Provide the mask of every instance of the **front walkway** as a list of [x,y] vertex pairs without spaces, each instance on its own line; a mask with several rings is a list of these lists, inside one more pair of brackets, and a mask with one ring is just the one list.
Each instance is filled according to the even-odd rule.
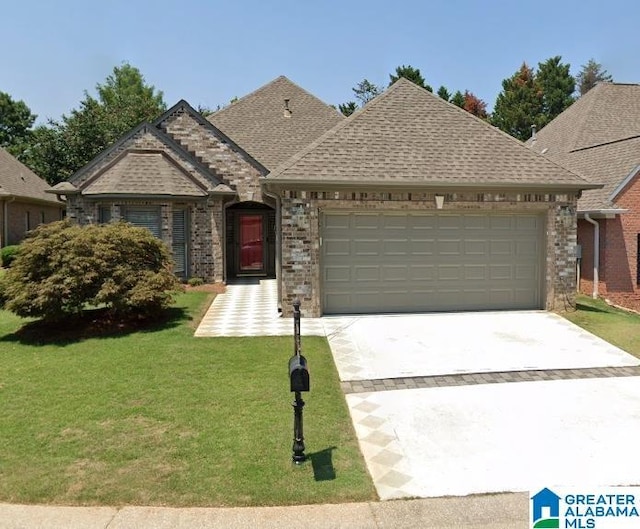
[[[273,279],[255,279],[251,278],[238,281],[228,285],[224,294],[218,294],[194,334],[198,337],[215,337],[270,336],[293,336],[293,318],[281,318],[278,311],[277,294],[277,281]],[[301,334],[309,336],[325,336],[325,328],[322,319],[305,318],[301,319]]]

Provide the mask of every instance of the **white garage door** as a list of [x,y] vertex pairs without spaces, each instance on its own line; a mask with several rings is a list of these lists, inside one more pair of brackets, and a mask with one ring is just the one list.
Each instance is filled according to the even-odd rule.
[[430,311],[512,309],[541,309],[541,274],[543,254],[543,216],[524,214],[427,214],[361,213],[325,213],[322,218],[322,284],[323,310],[325,314]]

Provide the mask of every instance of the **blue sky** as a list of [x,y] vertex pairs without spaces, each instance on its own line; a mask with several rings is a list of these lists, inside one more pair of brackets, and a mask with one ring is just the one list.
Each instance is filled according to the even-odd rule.
[[640,82],[640,58],[637,25],[640,3],[629,0],[510,0],[398,0],[394,1],[274,0],[117,0],[97,2],[90,0],[25,0],[3,3],[0,39],[0,90],[26,102],[41,122],[48,117],[57,118],[78,106],[85,89],[92,93],[96,84],[103,81],[115,66],[127,61],[141,70],[147,81],[163,91],[169,106],[183,98],[195,105],[214,107],[246,94],[282,74],[332,105],[353,99],[351,88],[363,78],[387,86],[389,75],[401,63],[418,67],[431,86],[446,85],[451,91],[469,89],[493,107],[503,79],[512,75],[524,60],[531,66],[558,54],[571,65],[574,75],[591,57],[602,63],[617,82]]

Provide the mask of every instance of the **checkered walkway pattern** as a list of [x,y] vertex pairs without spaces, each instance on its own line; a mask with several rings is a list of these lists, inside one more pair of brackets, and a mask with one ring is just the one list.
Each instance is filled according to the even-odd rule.
[[[276,336],[293,336],[293,319],[280,317],[277,301],[277,283],[275,279],[264,280],[256,279],[247,279],[227,285],[225,294],[218,294],[194,334],[198,337],[209,337]],[[301,322],[301,335],[324,336],[325,330],[321,319],[303,318]]]

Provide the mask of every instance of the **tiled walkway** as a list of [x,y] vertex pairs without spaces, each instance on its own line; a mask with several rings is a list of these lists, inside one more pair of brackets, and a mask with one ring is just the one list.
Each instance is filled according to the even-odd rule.
[[[198,337],[220,337],[227,336],[231,337],[252,336],[284,336],[293,335],[293,318],[281,318],[278,311],[277,296],[277,283],[275,279],[246,279],[227,285],[225,294],[218,294],[194,334]],[[322,319],[304,318],[301,322],[301,335],[325,336],[325,329]]]

